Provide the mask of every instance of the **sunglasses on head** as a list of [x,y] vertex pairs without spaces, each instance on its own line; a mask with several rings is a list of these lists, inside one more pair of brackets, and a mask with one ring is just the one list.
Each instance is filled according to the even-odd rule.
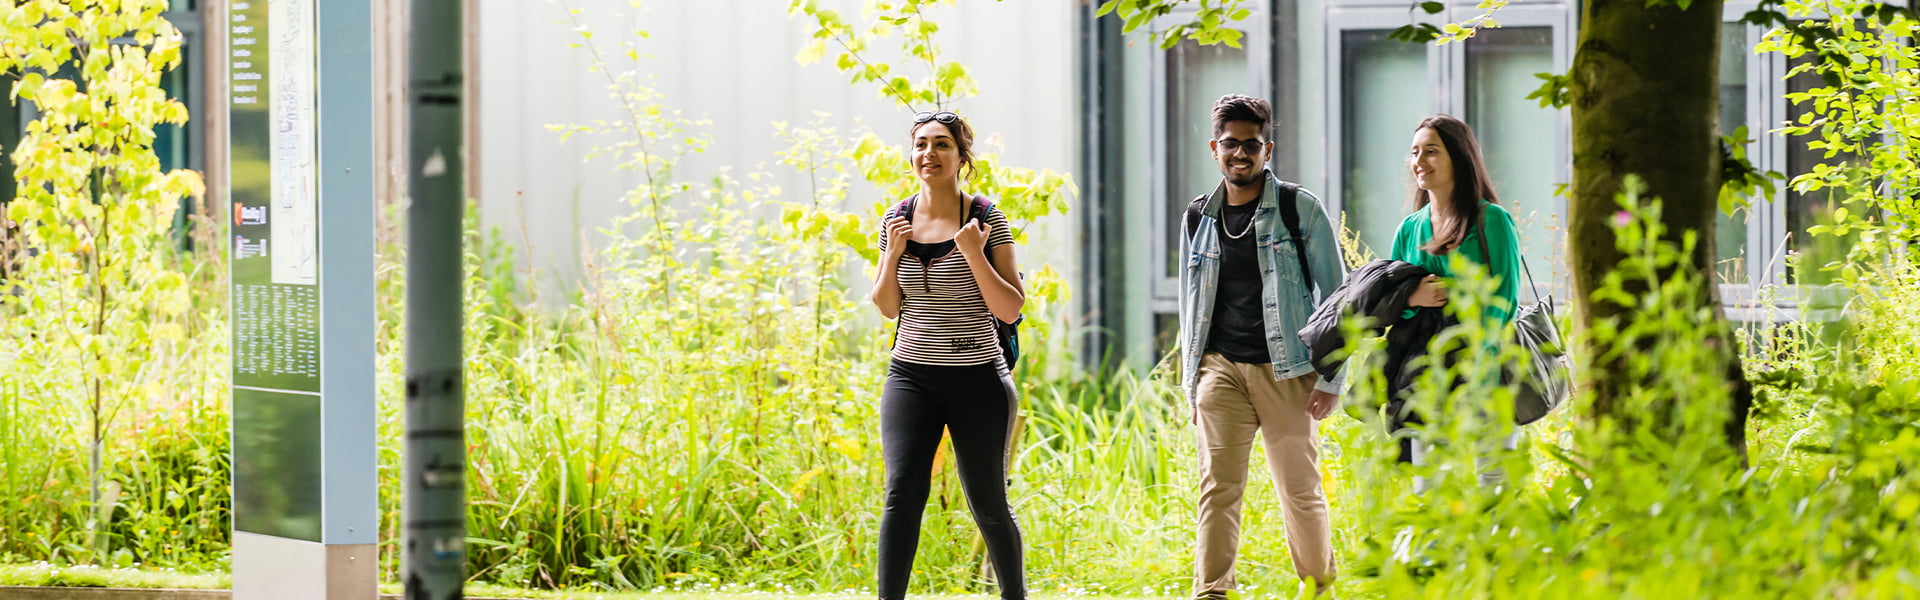
[[917,125],[931,121],[937,121],[943,124],[951,124],[960,119],[958,114],[948,111],[941,111],[935,112],[923,111],[914,115],[913,124]]

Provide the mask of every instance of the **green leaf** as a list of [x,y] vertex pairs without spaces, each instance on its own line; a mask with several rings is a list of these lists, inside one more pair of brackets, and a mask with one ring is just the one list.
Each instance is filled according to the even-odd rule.
[[796,61],[803,66],[811,64],[823,58],[827,50],[825,40],[816,39],[803,47],[796,55]]
[[1235,48],[1242,48],[1240,41],[1244,36],[1242,31],[1231,29],[1220,30],[1221,41],[1230,47]]
[[1524,99],[1538,99],[1541,107],[1564,108],[1570,104],[1570,98],[1568,86],[1571,81],[1564,75],[1547,72],[1533,74],[1537,78],[1543,80],[1542,86],[1527,95]]
[[45,76],[38,72],[29,72],[21,77],[15,84],[13,91],[14,97],[32,99],[37,98],[45,82]]

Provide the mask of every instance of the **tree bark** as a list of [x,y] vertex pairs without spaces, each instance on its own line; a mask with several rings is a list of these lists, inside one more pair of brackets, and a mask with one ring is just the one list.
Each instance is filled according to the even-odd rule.
[[[1615,199],[1627,174],[1638,174],[1647,184],[1647,196],[1662,198],[1668,238],[1677,242],[1687,230],[1699,235],[1689,267],[1708,283],[1695,300],[1714,307],[1712,323],[1700,323],[1712,333],[1708,351],[1723,353],[1730,364],[1726,377],[1735,392],[1725,433],[1730,443],[1744,455],[1744,430],[1751,399],[1730,327],[1719,308],[1715,264],[1714,228],[1720,177],[1718,71],[1722,0],[1693,1],[1685,10],[1666,1],[1650,8],[1645,0],[1589,0],[1584,7],[1578,46],[1570,74],[1573,157],[1569,246],[1579,328],[1616,317],[1631,318],[1627,307],[1591,301],[1591,295],[1622,259],[1609,224],[1618,207]],[[1633,382],[1626,380],[1625,355],[1610,359],[1592,347],[1583,349],[1589,360],[1578,385],[1595,393],[1595,415],[1632,420],[1635,415],[1623,414],[1618,398]]]

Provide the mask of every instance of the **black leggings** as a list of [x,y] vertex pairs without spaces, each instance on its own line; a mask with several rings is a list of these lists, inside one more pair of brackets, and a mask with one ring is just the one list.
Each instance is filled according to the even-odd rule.
[[894,360],[879,404],[886,479],[885,505],[879,527],[878,590],[881,600],[904,599],[920,533],[920,524],[930,491],[932,463],[944,429],[950,433],[962,486],[989,553],[1003,599],[1025,599],[1021,536],[1006,495],[1008,446],[1018,402],[1012,380],[1000,363],[961,367],[917,365]]

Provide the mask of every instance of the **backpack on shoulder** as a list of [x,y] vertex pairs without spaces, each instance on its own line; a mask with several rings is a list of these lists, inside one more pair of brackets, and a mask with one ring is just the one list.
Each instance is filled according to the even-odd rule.
[[[1020,353],[1018,337],[1018,325],[1024,321],[1024,314],[1016,317],[1014,322],[1006,323],[989,315],[995,331],[999,349],[1008,369],[1013,368]],[[962,219],[963,226],[976,217],[984,222],[990,210],[997,210],[992,207],[992,202],[982,195],[971,195],[971,201],[966,218]],[[917,198],[917,193],[904,200],[892,211],[892,215],[901,217],[911,222]],[[990,265],[992,261],[991,252],[983,252]],[[1024,273],[1017,273],[1017,277],[1024,279]]]

